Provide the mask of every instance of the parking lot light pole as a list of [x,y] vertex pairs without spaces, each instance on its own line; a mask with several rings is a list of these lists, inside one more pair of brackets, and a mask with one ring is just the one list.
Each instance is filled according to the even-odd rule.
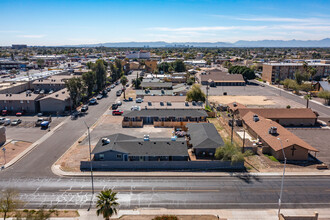
[[94,189],[93,174],[93,168],[92,163],[91,150],[90,135],[90,129],[86,122],[84,121],[85,124],[87,128],[88,132],[89,149],[90,165],[91,178],[92,188],[92,194],[89,207],[87,211],[89,211],[92,205],[93,197],[94,193]]
[[282,152],[284,159],[284,165],[282,179],[281,184],[280,195],[278,203],[278,216],[280,216],[280,212],[282,199],[283,188],[284,182],[285,171],[287,159],[285,155],[284,149],[283,147],[282,140],[279,138],[277,138],[280,142],[282,150]]

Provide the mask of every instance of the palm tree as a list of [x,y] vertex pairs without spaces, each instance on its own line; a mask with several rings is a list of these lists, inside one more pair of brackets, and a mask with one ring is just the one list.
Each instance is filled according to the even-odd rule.
[[110,219],[110,217],[117,213],[117,208],[116,208],[119,204],[118,202],[117,204],[117,199],[116,194],[118,194],[114,192],[110,189],[102,191],[101,191],[97,197],[98,199],[96,207],[98,208],[96,212],[98,217],[101,213],[105,219],[108,220]]
[[309,67],[307,68],[308,72],[308,73],[311,79],[311,85],[309,97],[307,94],[307,99],[306,108],[308,108],[309,104],[309,99],[313,98],[312,97],[313,84],[313,80],[316,74],[317,74],[317,70],[313,67]]

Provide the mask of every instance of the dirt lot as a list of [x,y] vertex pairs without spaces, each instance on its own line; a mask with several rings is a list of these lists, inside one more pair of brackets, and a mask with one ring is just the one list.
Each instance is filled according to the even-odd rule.
[[[31,144],[30,142],[18,141],[12,141],[1,147],[1,151],[2,151],[3,146],[6,150],[5,152],[6,158],[6,163],[8,163],[9,162],[23,151],[28,148]],[[4,165],[4,156],[3,152],[1,152],[0,153],[0,164],[3,165]]]

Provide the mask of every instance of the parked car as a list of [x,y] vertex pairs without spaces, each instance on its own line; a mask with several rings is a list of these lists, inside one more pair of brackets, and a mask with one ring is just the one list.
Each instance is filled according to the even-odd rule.
[[105,96],[107,96],[108,92],[106,89],[102,91],[102,95]]
[[119,107],[118,106],[115,102],[114,105],[113,103],[111,109],[115,110]]
[[141,109],[141,107],[139,106],[132,106],[131,109],[131,111],[140,111]]
[[94,105],[97,104],[97,100],[94,98],[90,100],[89,103],[90,105]]
[[2,110],[2,114],[1,112],[2,116],[4,116],[8,114],[8,110]]
[[16,119],[12,121],[11,124],[13,126],[15,126],[21,123],[23,121],[20,119]]
[[120,96],[122,93],[121,89],[120,91],[119,89],[116,93],[116,96]]
[[41,129],[47,129],[49,126],[50,122],[48,121],[43,121],[40,126],[41,126]]
[[110,92],[111,90],[111,88],[109,86],[106,90],[108,91],[106,92]]
[[110,87],[111,89],[115,88],[115,85],[113,83]]
[[7,118],[3,121],[3,125],[5,125],[6,126],[11,124],[11,120]]
[[100,94],[98,95],[97,95],[96,99],[99,100],[103,98],[103,96],[104,95]]
[[122,115],[123,113],[123,111],[119,110],[113,110],[112,115]]
[[133,99],[134,98],[130,97],[129,96],[128,101],[133,101]]
[[7,118],[1,117],[0,120],[0,124],[3,124],[6,119]]
[[122,103],[121,101],[117,101],[116,103],[119,107],[120,105],[121,107]]
[[115,85],[119,85],[119,81],[117,81],[116,80]]
[[23,115],[23,112],[17,112],[16,115],[17,116],[19,117]]
[[39,117],[43,116],[43,113],[39,113],[38,112],[37,117]]
[[42,122],[46,120],[43,118],[38,118],[36,122],[35,121],[35,126],[38,127],[40,127]]
[[88,108],[88,105],[83,105],[81,109],[81,112],[87,112]]
[[143,99],[141,98],[137,98],[136,101],[136,103],[142,103],[143,101]]
[[129,87],[129,84],[126,84],[126,87]]

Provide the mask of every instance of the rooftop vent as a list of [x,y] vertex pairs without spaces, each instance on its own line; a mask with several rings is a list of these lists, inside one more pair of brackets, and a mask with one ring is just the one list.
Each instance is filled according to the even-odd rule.
[[277,127],[272,127],[274,126],[270,127],[269,132],[269,134],[276,135],[277,133]]
[[55,97],[58,97],[60,95],[56,94]]
[[258,115],[254,114],[256,115],[253,115],[253,120],[254,122],[258,122],[259,120],[259,119]]
[[237,107],[237,103],[235,101],[233,104],[234,107]]
[[108,138],[102,138],[102,144],[105,145],[110,143],[110,139]]

